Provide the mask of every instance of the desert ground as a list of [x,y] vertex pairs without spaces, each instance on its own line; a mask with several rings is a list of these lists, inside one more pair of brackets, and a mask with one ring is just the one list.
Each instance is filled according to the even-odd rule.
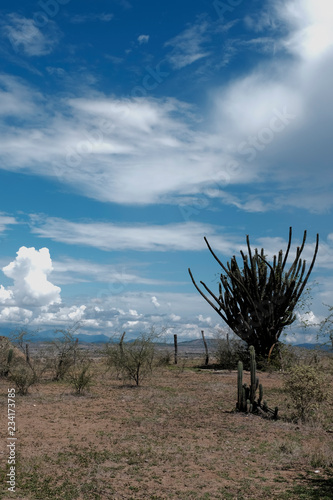
[[[322,405],[313,421],[302,423],[293,420],[291,404],[283,388],[283,372],[260,372],[259,376],[269,406],[279,406],[279,419],[275,421],[235,411],[237,371],[205,369],[197,368],[203,361],[194,357],[180,357],[178,365],[159,366],[137,387],[125,380],[121,380],[104,364],[102,356],[95,356],[92,368],[94,375],[91,386],[81,395],[75,395],[71,386],[65,381],[55,382],[46,378],[30,388],[26,396],[16,395],[16,492],[7,491],[6,470],[7,395],[9,380],[0,379],[2,444],[1,449],[1,498],[22,500],[43,499],[81,500],[88,499],[149,499],[244,500],[266,498],[279,500],[314,499],[327,500],[333,498],[333,444],[332,399]],[[333,379],[332,358],[324,358],[324,369],[329,386]]]

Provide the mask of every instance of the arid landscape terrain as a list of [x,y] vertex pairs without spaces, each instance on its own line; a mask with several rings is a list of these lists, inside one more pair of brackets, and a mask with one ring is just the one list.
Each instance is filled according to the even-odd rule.
[[[8,380],[1,379],[1,427],[3,434],[1,451],[2,473],[2,487],[1,498],[31,499],[152,499],[256,499],[265,497],[278,500],[289,499],[330,499],[333,486],[332,468],[333,450],[332,399],[322,405],[315,420],[306,424],[292,421],[292,408],[283,388],[283,374],[279,372],[259,372],[269,406],[278,405],[280,418],[276,421],[235,412],[237,371],[200,369],[201,358],[180,358],[177,365],[159,366],[137,387],[117,378],[116,374],[106,366],[101,356],[95,356],[91,369],[94,375],[91,386],[81,395],[75,395],[71,386],[64,381],[53,382],[46,378],[30,388],[26,396],[16,396],[17,482],[15,494],[8,492],[5,477]],[[328,385],[332,385],[332,358],[324,357],[320,362],[320,369],[325,371]]]

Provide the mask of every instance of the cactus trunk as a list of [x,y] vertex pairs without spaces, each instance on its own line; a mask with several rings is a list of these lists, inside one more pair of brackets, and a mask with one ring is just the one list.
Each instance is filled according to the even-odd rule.
[[[262,405],[263,395],[263,388],[262,384],[259,384],[259,379],[256,374],[256,369],[255,350],[252,345],[249,350],[250,352],[250,378],[251,382],[249,387],[245,382],[243,385],[243,364],[240,360],[238,363],[237,392],[237,402],[236,407],[238,411],[249,413],[259,413],[260,415],[275,419],[277,419],[278,411],[277,407],[273,410],[268,407],[268,406],[265,400]],[[256,402],[256,392],[259,387],[259,396]]]
[[242,381],[243,379],[243,365],[242,361],[239,361],[238,364],[238,390],[237,409],[240,411],[242,411],[242,403],[243,385]]

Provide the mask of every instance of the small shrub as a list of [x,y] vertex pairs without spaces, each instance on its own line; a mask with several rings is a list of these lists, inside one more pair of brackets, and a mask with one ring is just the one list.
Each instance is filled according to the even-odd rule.
[[319,373],[313,366],[307,365],[297,365],[290,369],[290,370],[286,376],[284,384],[286,390],[292,400],[296,413],[297,418],[304,422],[312,417],[318,409],[321,403],[327,399],[328,391],[323,375]]
[[312,447],[308,454],[310,461],[311,466],[315,468],[320,468],[331,469],[333,466],[333,453],[332,446],[330,446],[330,443],[325,443],[321,442]]
[[215,353],[216,360],[218,365],[223,369],[237,369],[238,361],[242,361],[245,369],[249,369],[249,362],[250,358],[247,345],[243,341],[236,339],[218,339],[217,346]]
[[10,368],[10,380],[14,382],[16,386],[18,394],[23,395],[27,395],[28,391],[31,386],[38,382],[38,378],[36,374],[27,363],[22,362],[18,362]]
[[0,377],[8,377],[11,365],[13,363],[14,357],[14,352],[12,348],[9,348],[6,353],[1,353],[4,354],[2,362],[0,364]]
[[105,351],[107,358],[107,365],[116,369],[118,375],[120,375],[127,379],[135,381],[136,385],[138,386],[143,378],[152,372],[155,353],[155,347],[153,341],[154,335],[153,334],[143,334],[138,338],[131,342],[125,343],[123,342],[124,334],[119,344],[112,344],[107,346]]
[[68,371],[67,375],[67,379],[70,384],[74,387],[76,394],[82,394],[82,392],[90,386],[93,376],[92,372],[90,371],[90,367],[91,363],[90,360],[82,359],[73,367]]
[[156,366],[168,366],[171,364],[172,358],[172,353],[168,350],[164,350],[160,352],[159,352],[156,357]]
[[64,380],[69,371],[75,365],[79,350],[78,349],[78,341],[75,337],[75,333],[77,329],[75,325],[72,329],[64,330],[56,330],[56,334],[60,333],[60,337],[56,338],[52,342],[48,352],[49,365],[53,375],[53,381],[59,381]]
[[281,342],[277,342],[274,347],[269,358],[265,357],[259,356],[257,360],[259,369],[265,371],[271,372],[278,371],[287,371],[294,365],[299,361],[296,352],[292,346],[286,345]]

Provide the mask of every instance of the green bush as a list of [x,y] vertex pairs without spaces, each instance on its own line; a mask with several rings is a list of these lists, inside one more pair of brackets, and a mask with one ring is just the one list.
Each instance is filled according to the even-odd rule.
[[30,387],[38,382],[38,378],[35,371],[31,370],[33,369],[25,362],[20,360],[10,367],[9,376],[10,380],[14,382],[16,386],[17,393],[21,395],[26,395]]
[[60,334],[60,337],[56,337],[52,342],[48,349],[48,353],[47,354],[49,367],[53,374],[53,381],[59,381],[64,380],[69,371],[75,364],[79,352],[78,345],[78,341],[75,335],[78,326],[74,326],[72,329],[62,330],[56,330],[54,334]]
[[153,341],[153,336],[149,334],[142,334],[141,336],[133,341],[125,343],[123,341],[123,337],[119,344],[111,344],[106,347],[105,351],[108,366],[115,368],[118,375],[120,375],[124,378],[135,381],[136,385],[138,386],[143,378],[152,372],[155,353],[155,347]]
[[323,375],[313,366],[302,364],[304,365],[297,365],[290,369],[285,378],[284,386],[286,391],[291,398],[295,409],[297,418],[304,422],[314,416],[316,411],[319,409],[321,403],[327,399],[328,395],[328,388]]
[[93,376],[93,375],[90,369],[91,361],[82,357],[74,366],[70,368],[67,374],[67,379],[70,384],[74,387],[76,394],[82,394],[82,392],[90,386]]
[[168,350],[158,351],[156,358],[156,363],[155,361],[156,366],[161,366],[161,367],[170,365],[172,361],[172,353]]
[[236,339],[227,340],[225,339],[218,339],[215,355],[217,363],[222,369],[237,369],[238,361],[242,361],[245,369],[249,369],[250,358],[247,345],[243,341]]

